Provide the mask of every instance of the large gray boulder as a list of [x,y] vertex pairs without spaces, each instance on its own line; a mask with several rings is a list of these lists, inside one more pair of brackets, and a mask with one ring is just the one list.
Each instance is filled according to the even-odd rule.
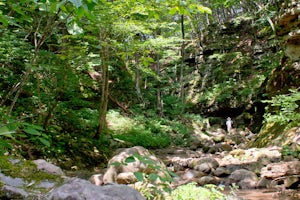
[[81,200],[85,199],[92,200],[145,200],[139,192],[128,186],[124,185],[113,184],[111,185],[97,186],[85,180],[76,178],[72,178],[62,185],[54,190],[47,196],[47,200]]

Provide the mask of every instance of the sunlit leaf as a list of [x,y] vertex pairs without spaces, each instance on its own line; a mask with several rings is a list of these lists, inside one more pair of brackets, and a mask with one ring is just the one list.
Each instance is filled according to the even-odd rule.
[[144,179],[144,174],[141,172],[134,172],[134,174],[138,181],[143,181]]
[[8,137],[13,133],[15,133],[15,130],[11,130],[6,126],[2,127],[0,129],[0,136],[8,136]]
[[199,11],[203,13],[205,13],[212,14],[212,10],[210,8],[200,5],[196,5],[196,7],[198,10]]
[[132,156],[128,157],[125,159],[125,161],[126,163],[130,163],[135,162],[135,158]]
[[174,15],[177,14],[178,10],[179,10],[178,7],[174,7],[170,9],[169,12],[170,15]]
[[50,142],[44,138],[39,138],[39,141],[43,144],[48,147],[50,147]]
[[67,24],[67,28],[68,32],[72,35],[76,35],[81,34],[83,33],[83,29],[81,27],[80,28],[76,22],[72,21],[71,23]]
[[39,131],[30,127],[28,127],[23,130],[23,131],[29,134],[34,135],[40,136],[41,134]]
[[82,5],[82,1],[80,0],[67,0],[70,2],[77,8],[81,7]]
[[157,174],[153,173],[151,173],[151,175],[150,173],[148,177],[151,182],[152,182],[156,181],[159,177]]

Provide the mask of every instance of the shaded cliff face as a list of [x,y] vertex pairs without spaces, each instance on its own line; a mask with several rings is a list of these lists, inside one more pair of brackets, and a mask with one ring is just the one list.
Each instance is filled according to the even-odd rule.
[[282,8],[276,22],[277,22],[277,27],[276,34],[280,40],[281,47],[284,51],[284,55],[281,60],[280,64],[272,73],[268,81],[266,89],[267,92],[270,97],[278,94],[282,94],[287,93],[289,89],[293,88],[295,89],[300,87],[300,2],[292,0],[290,1],[286,1],[282,4]]
[[[280,42],[281,47],[284,53],[278,66],[273,70],[268,78],[266,88],[266,93],[269,99],[273,97],[283,96],[293,99],[289,101],[282,101],[280,105],[269,108],[269,113],[277,113],[278,107],[283,107],[286,108],[275,117],[282,116],[278,120],[266,122],[255,139],[249,143],[249,147],[261,147],[271,145],[284,146],[296,152],[299,152],[299,145],[292,145],[294,141],[298,141],[299,133],[299,118],[298,116],[300,104],[299,97],[297,99],[295,94],[299,95],[300,89],[300,2],[292,0],[290,1],[283,1],[282,8],[276,22],[277,27],[276,34]],[[297,92],[292,93],[288,90],[292,90]]]
[[225,119],[229,116],[235,119],[237,125],[244,125],[251,129],[259,129],[261,125],[264,110],[264,106],[261,102],[261,98],[265,92],[265,87],[266,81],[271,71],[278,66],[282,53],[279,45],[270,25],[266,22],[258,22],[258,19],[247,17],[240,17],[232,20],[221,25],[212,25],[206,31],[203,43],[203,52],[199,59],[198,80],[193,89],[194,97],[190,92],[191,100],[194,104],[193,111],[201,114],[205,116],[219,117],[221,120]]
[[234,118],[237,126],[241,125],[250,128],[253,132],[258,132],[261,128],[266,105],[262,103],[262,100],[269,99],[278,94],[283,94],[287,92],[292,88],[299,88],[300,50],[300,29],[299,20],[300,6],[298,1],[290,0],[292,1],[282,1],[280,6],[281,10],[277,12],[277,17],[271,18],[276,27],[273,30],[273,24],[262,16],[257,18],[251,17],[238,17],[227,22],[221,25],[216,24],[209,26],[205,33],[202,45],[203,49],[198,60],[198,70],[197,77],[190,82],[191,88],[189,92],[190,101],[193,103],[192,112],[200,114],[207,117],[216,117],[223,122],[228,116]]

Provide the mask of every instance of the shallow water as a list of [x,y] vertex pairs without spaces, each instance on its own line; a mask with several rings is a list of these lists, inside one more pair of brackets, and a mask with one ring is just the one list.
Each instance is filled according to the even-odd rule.
[[236,192],[236,195],[244,200],[299,200],[300,198],[300,191],[294,190],[288,190],[279,192],[275,190],[261,189],[257,189],[253,190],[238,190],[240,191]]

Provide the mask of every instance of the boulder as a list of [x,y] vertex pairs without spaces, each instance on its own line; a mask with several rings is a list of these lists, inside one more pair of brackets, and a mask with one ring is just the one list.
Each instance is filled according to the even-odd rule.
[[229,177],[229,179],[230,183],[228,184],[236,183],[240,188],[244,189],[248,189],[255,188],[257,184],[258,180],[258,178],[256,174],[255,173],[245,169],[241,169],[234,171]]
[[265,167],[261,169],[261,177],[264,177],[268,179],[275,179],[279,177],[294,175],[299,175],[300,173],[300,161],[291,161],[289,162],[285,162],[273,163],[269,164]]
[[230,171],[224,167],[218,167],[217,169],[213,171],[213,174],[218,177],[222,177],[227,176],[230,174]]
[[210,176],[204,176],[199,178],[194,181],[198,183],[197,184],[201,185],[201,186],[209,184],[215,184],[215,185],[219,183],[219,179],[213,176],[212,176],[208,175]]
[[[151,153],[146,149],[140,146],[136,146],[134,147],[125,149],[115,156],[109,161],[107,170],[103,177],[103,181],[105,184],[110,183],[126,183],[128,180],[133,181],[132,174],[135,172],[141,172],[147,174],[154,173],[161,177],[169,176],[165,173],[167,169],[165,165],[161,160]],[[131,161],[126,163],[126,161],[129,157]],[[127,174],[129,177],[124,176]]]
[[203,158],[195,159],[189,164],[189,168],[191,168],[197,170],[201,172],[210,173],[210,172],[218,167],[219,167],[219,165],[218,161],[213,158],[209,157],[205,157]]
[[141,195],[141,194],[132,188],[128,186],[124,185],[119,185],[115,184],[111,185],[97,186],[85,180],[76,178],[72,178],[67,181],[61,186],[52,191],[49,195],[48,194],[46,200],[80,200],[84,199],[93,200],[146,200]]

